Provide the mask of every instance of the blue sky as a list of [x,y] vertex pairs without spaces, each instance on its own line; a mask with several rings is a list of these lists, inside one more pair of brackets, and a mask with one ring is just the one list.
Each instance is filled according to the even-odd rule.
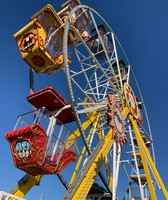
[[[101,14],[111,27],[117,36],[123,47],[128,57],[140,86],[147,109],[151,125],[156,157],[156,165],[166,187],[168,188],[168,172],[166,164],[166,154],[168,150],[167,118],[168,108],[167,104],[168,100],[168,81],[167,77],[168,69],[167,59],[168,39],[168,29],[167,25],[168,15],[167,11],[168,3],[166,0],[155,1],[115,0],[111,1],[107,0],[80,0],[84,5],[88,5]],[[56,11],[59,11],[61,5],[65,1],[30,0],[26,2],[19,0],[6,0],[1,3],[0,12],[0,62],[1,69],[0,78],[1,97],[0,100],[1,107],[0,108],[0,130],[1,134],[0,143],[0,175],[1,179],[0,184],[0,190],[7,191],[14,186],[17,181],[22,177],[24,173],[14,167],[8,143],[4,138],[4,134],[8,131],[12,130],[16,121],[17,116],[30,110],[32,106],[25,100],[29,92],[29,66],[21,59],[17,45],[13,37],[14,34],[29,22],[31,16],[47,4],[52,4]],[[46,176],[39,187],[34,187],[26,197],[28,200],[39,199],[41,194],[44,194],[45,199],[53,199],[57,199],[58,192],[63,194],[65,190],[61,186],[56,176]],[[64,92],[58,84],[59,80],[59,76],[40,75],[36,75],[35,86],[36,90],[43,88],[49,85],[53,85],[62,95]],[[62,77],[63,75],[61,72],[59,72]],[[159,200],[164,199],[160,197]]]

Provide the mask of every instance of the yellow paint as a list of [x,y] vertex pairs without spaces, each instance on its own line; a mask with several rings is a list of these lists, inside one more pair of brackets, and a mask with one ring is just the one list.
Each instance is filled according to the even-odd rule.
[[[92,163],[90,167],[86,173],[84,178],[79,184],[79,185],[76,190],[71,199],[74,200],[80,199],[81,200],[85,200],[90,189],[98,173],[103,162],[105,157],[106,157],[110,150],[113,144],[112,134],[112,130],[110,130],[104,140],[102,147],[95,157],[93,162]],[[101,140],[100,142],[102,142]]]
[[166,199],[168,199],[168,193],[166,188],[159,174],[154,162],[153,161],[149,152],[139,131],[138,126],[136,121],[132,115],[129,115],[129,117],[133,125],[135,134],[139,149],[142,161],[147,178],[148,185],[149,187],[150,193],[152,200],[153,200],[157,199],[155,193],[151,184],[151,180],[148,169],[147,162],[149,162],[150,166],[153,171],[158,183],[159,183],[160,186]]
[[[21,185],[21,186],[17,188],[15,192],[12,194],[21,198],[23,198],[34,185],[39,185],[40,183],[40,181],[42,177],[43,176],[39,175],[37,176],[29,176],[27,180],[22,184]],[[11,200],[11,198],[9,199]]]

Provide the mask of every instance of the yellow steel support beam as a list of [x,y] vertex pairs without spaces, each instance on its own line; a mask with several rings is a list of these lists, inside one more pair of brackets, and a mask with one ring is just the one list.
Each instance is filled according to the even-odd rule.
[[151,200],[157,200],[157,199],[153,183],[152,184],[152,179],[150,173],[147,161],[143,150],[142,145],[139,138],[137,138],[137,142],[139,150],[140,153],[143,166],[145,172],[146,178],[147,181],[150,194]]
[[[129,115],[129,117],[132,123],[134,130],[137,142],[138,142],[138,145],[141,156],[143,158],[142,160],[143,166],[146,165],[145,159],[146,160],[147,158],[147,161],[149,164],[156,178],[158,183],[161,188],[166,199],[168,199],[168,193],[166,188],[160,176],[153,160],[152,159],[150,154],[147,148],[139,131],[138,126],[136,121],[132,115]],[[153,189],[151,187],[149,188],[151,193],[150,194],[152,198],[152,200],[157,198],[156,197],[153,193]],[[150,181],[148,182],[149,186],[151,185]],[[149,178],[147,177],[148,178],[147,180],[147,182]]]
[[113,189],[113,181],[112,170],[110,166],[110,163],[108,157],[105,157],[104,162],[105,167],[108,180],[108,184],[111,189]]
[[[72,133],[68,138],[66,144],[66,148],[70,148],[75,142],[78,137],[80,136],[80,132],[78,128],[77,130]],[[96,120],[97,116],[97,114],[96,114],[94,115],[93,115],[86,121],[82,124],[82,129],[85,130]]]
[[[91,128],[87,138],[87,142],[89,142],[93,133],[94,129],[102,125],[101,124],[101,123],[99,119],[98,120],[98,121],[96,120],[98,116],[99,115],[95,114],[91,116],[86,122],[87,123],[84,123],[82,127],[84,131],[85,130],[86,130],[87,127],[88,129],[88,125],[91,125]],[[86,151],[86,147],[84,146],[81,152],[81,154],[79,158],[76,166],[70,181],[69,185],[71,185],[73,182],[77,174],[83,158]],[[107,161],[107,158],[105,158],[104,161],[105,166],[107,175],[108,175],[109,179],[109,184],[111,188],[112,184],[113,180],[112,175],[110,171],[110,165]],[[80,134],[79,130],[76,131],[72,134],[74,135],[71,135],[68,139],[68,146],[70,143],[71,142],[69,141],[74,142],[76,134],[79,138]],[[103,140],[103,134],[101,128],[99,132],[98,131],[98,136],[100,141]]]
[[[110,163],[109,162],[108,157],[105,157],[104,159],[104,163],[105,167],[108,180],[109,187],[112,188],[113,179],[111,171]],[[98,136],[100,141],[103,140],[104,137],[103,132],[101,128],[101,122],[99,119],[97,127],[99,128],[100,126],[100,131],[98,132]]]
[[130,109],[128,107],[124,107],[122,110],[122,112],[121,112],[124,118],[125,119],[130,112]]
[[[86,151],[86,146],[84,146],[81,152],[81,154],[79,158],[73,174],[72,176],[69,184],[71,185],[73,182],[75,178],[81,164],[83,158]],[[94,130],[95,124],[96,126],[96,122],[95,120],[92,124],[90,131],[88,135],[87,140],[89,142],[91,138],[92,134]]]
[[[92,156],[93,160],[91,164],[89,168],[88,166],[86,173],[85,174],[81,174],[84,176],[82,180],[78,183],[75,182],[77,181],[74,181],[74,184],[79,184],[77,185],[72,185],[72,187],[74,191],[69,194],[69,192],[64,198],[64,199],[69,200],[75,200],[79,199],[81,200],[85,200],[90,189],[99,171],[104,159],[107,155],[111,148],[113,144],[112,134],[113,134],[112,128],[108,133],[104,140],[99,142],[102,143],[103,141],[103,143],[100,149],[95,156],[94,158],[92,154],[91,153],[91,158]],[[96,147],[99,147],[99,143],[98,146]],[[70,194],[71,196],[71,197],[69,196]],[[67,198],[68,195],[68,199]],[[94,154],[94,151],[93,152]]]
[[41,175],[36,176],[32,176],[27,174],[24,179],[24,176],[20,181],[19,186],[16,186],[16,188],[14,188],[14,190],[12,194],[21,198],[23,198],[34,185],[39,185],[40,183],[40,181],[42,177]]
[[[93,132],[95,128],[100,126],[101,124],[98,118],[98,121],[96,120],[98,115],[93,115],[86,121],[87,122],[83,124],[83,128],[84,130],[89,127],[87,126],[90,125],[91,125],[91,129],[90,130],[87,138],[87,142],[89,142],[93,133]],[[75,169],[70,181],[69,185],[71,185],[73,182],[76,176],[80,166],[83,158],[86,151],[86,147],[84,146],[81,152],[81,154],[79,158]],[[110,167],[108,161],[107,163],[107,159],[105,159],[104,162],[105,166],[107,170],[105,171],[108,173],[109,177],[109,182],[111,186],[112,181],[112,177],[110,173],[110,169],[109,169]],[[99,131],[98,134],[99,140],[103,140],[103,135],[102,131]],[[76,132],[78,136],[80,135],[79,130],[76,130],[78,131],[73,133],[75,136],[76,134]],[[68,141],[72,139],[73,136],[71,135],[69,140],[68,138]],[[92,121],[95,120],[94,122]]]

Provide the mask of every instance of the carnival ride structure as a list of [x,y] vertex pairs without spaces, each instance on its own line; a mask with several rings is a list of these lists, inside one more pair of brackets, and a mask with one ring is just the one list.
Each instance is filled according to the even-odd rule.
[[[10,192],[0,192],[0,199],[8,199],[23,200],[32,187],[39,184],[42,177],[50,173],[58,176],[66,192],[62,199],[70,200],[85,199],[99,200],[112,199],[140,199],[153,200],[157,199],[157,188],[161,189],[166,199],[168,199],[168,194],[163,182],[155,165],[154,145],[149,121],[141,91],[128,58],[112,29],[99,13],[77,0],[69,0],[61,6],[61,10],[57,13],[52,5],[48,4],[34,15],[26,26],[14,34],[22,59],[29,65],[31,78],[34,73],[41,74],[45,73],[51,76],[62,69],[66,78],[65,89],[68,88],[69,102],[67,102],[51,85],[36,92],[32,83],[30,82],[30,93],[27,97],[27,101],[32,105],[32,111],[19,115],[14,129],[6,133],[5,136],[10,145],[13,160],[15,167],[26,172],[25,176],[19,180],[16,186],[12,188]],[[69,168],[70,180],[66,181],[66,176],[61,175],[65,168]],[[125,174],[125,185],[120,181]],[[124,191],[121,198],[119,192],[120,190]]]

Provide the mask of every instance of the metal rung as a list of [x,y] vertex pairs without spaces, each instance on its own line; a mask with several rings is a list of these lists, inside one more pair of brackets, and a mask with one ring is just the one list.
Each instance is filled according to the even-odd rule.
[[[145,174],[141,174],[139,175],[140,177],[141,183],[144,184],[147,182],[146,177],[146,175]],[[134,175],[130,175],[130,177],[135,183],[139,184],[138,179],[138,175]]]

